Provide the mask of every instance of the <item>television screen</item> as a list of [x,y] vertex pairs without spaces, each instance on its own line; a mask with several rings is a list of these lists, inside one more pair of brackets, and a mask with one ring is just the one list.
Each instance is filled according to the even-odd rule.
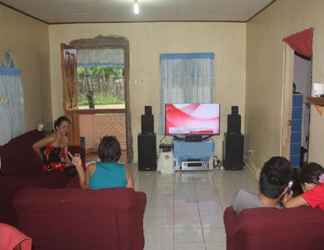
[[220,104],[165,104],[165,135],[188,135],[192,134],[203,135],[211,135],[220,133]]

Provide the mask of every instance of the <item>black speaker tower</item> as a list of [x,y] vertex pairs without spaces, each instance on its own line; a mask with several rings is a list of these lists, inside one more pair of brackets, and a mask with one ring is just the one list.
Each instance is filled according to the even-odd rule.
[[227,133],[225,133],[225,136],[223,148],[223,164],[225,170],[241,170],[244,165],[243,159],[244,137],[241,133],[241,117],[239,113],[239,109],[238,106],[232,106],[232,113],[228,115],[228,120],[227,118],[228,124]]
[[142,116],[141,114],[141,133],[144,134],[154,133],[154,118],[152,112],[152,107],[150,106],[145,106],[145,112]]
[[139,170],[144,171],[152,171],[156,170],[157,164],[156,141],[156,136],[154,132],[154,117],[152,113],[152,106],[145,106],[145,113],[141,117],[141,132],[138,136],[138,166]]

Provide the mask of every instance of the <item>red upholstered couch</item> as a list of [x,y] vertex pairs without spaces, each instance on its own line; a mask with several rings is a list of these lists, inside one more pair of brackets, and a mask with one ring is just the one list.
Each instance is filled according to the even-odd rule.
[[[64,175],[65,174],[59,173],[47,174],[42,171],[42,162],[35,152],[33,151],[32,146],[35,142],[44,137],[44,133],[34,130],[28,132],[9,141],[7,144],[0,146],[0,156],[1,160],[0,177],[0,221],[6,223],[13,225],[17,224],[15,212],[12,206],[12,199],[17,190],[26,187],[37,187],[60,188],[67,186],[71,182],[71,178]],[[74,152],[80,152],[79,147],[73,147],[69,148]]]
[[246,209],[237,215],[231,207],[227,207],[224,213],[224,221],[227,240],[227,250],[271,250],[275,249],[280,250],[324,250],[324,211],[305,207],[285,209],[267,208],[262,208]]
[[[42,162],[32,149],[33,143],[42,138],[43,134],[37,131],[31,131],[11,140],[8,144],[0,146],[1,165],[0,174],[0,221],[16,226],[33,239],[33,250],[53,250],[57,249],[64,250],[100,250],[104,249],[119,250],[142,250],[144,246],[143,217],[146,204],[146,197],[144,193],[126,189],[115,189],[95,191],[86,191],[78,188],[78,179],[68,177],[61,173],[44,174],[42,170]],[[80,152],[82,157],[85,153],[80,151],[78,147],[70,147],[71,152]]]
[[67,188],[65,189],[26,189],[19,191],[14,200],[14,205],[18,214],[19,229],[20,229],[33,239],[34,247],[35,250],[101,250],[105,249],[114,250],[144,250],[143,218],[146,201],[146,197],[144,193],[135,191],[131,189],[109,189],[93,191],[74,188]]

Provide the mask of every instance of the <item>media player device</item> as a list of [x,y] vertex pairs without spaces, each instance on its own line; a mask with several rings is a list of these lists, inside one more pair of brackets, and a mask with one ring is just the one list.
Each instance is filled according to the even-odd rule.
[[182,161],[181,164],[181,170],[209,170],[209,161]]

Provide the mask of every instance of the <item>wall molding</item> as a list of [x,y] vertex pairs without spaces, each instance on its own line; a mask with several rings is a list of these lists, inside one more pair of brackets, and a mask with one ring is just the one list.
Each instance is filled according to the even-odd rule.
[[21,14],[29,17],[45,24],[50,25],[54,25],[75,24],[103,24],[108,23],[106,24],[115,23],[173,23],[171,22],[178,23],[184,23],[188,22],[191,23],[195,22],[200,23],[247,23],[249,22],[257,16],[262,13],[271,6],[278,0],[273,0],[267,5],[256,13],[252,15],[252,16],[245,20],[220,20],[222,19],[216,20],[218,19],[212,20],[157,20],[135,21],[91,21],[81,22],[83,21],[77,22],[78,21],[72,22],[50,22],[26,12],[19,9],[1,1],[0,0],[0,5],[4,6]]
[[272,0],[270,3],[256,13],[245,21],[247,23],[251,21],[259,15],[265,11],[269,8],[276,2],[279,0]]
[[0,5],[1,5],[17,12],[23,15],[31,18],[38,21],[43,23],[49,25],[50,23],[44,20],[33,15],[16,8],[10,5],[5,3],[2,1],[0,1]]

